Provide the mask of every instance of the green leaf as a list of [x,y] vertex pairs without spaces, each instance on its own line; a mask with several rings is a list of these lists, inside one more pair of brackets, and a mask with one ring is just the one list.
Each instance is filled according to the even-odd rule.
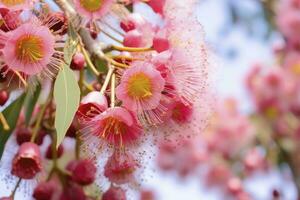
[[34,92],[32,93],[27,93],[24,104],[25,112],[25,124],[28,126],[30,123],[31,117],[32,119],[32,114],[41,92],[41,86],[39,83],[36,87]]
[[64,49],[64,59],[67,65],[69,65],[71,63],[73,55],[76,53],[78,42],[79,42],[76,31],[71,24],[70,24],[68,28],[68,38],[65,44]]
[[55,126],[57,133],[57,148],[63,140],[67,131],[70,126],[72,122],[79,105],[80,99],[80,90],[74,73],[68,66],[64,66],[62,70],[59,73],[55,82],[54,89],[54,99],[56,103],[56,107]]
[[23,94],[17,99],[13,102],[5,109],[4,109],[2,113],[6,119],[10,129],[6,131],[3,127],[4,126],[0,125],[0,160],[1,158],[7,141],[11,135],[11,134],[14,130],[16,126],[22,106],[24,102],[25,96],[25,94]]

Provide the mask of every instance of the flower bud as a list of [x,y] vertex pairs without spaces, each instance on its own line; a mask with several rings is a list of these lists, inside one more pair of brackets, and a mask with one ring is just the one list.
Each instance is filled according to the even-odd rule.
[[128,32],[133,30],[137,28],[138,27],[142,27],[146,22],[144,18],[139,14],[138,13],[134,13],[132,14],[131,14],[125,19],[121,21],[120,26],[125,32]]
[[72,171],[72,180],[81,185],[88,185],[94,182],[97,170],[96,167],[92,161],[87,159],[82,159],[84,160],[80,160],[75,163],[74,166],[70,167],[70,168]]
[[40,152],[38,145],[35,144],[30,142],[26,142],[21,145],[18,151],[13,160],[12,165],[12,169],[11,173],[16,176],[23,179],[30,179],[34,178],[36,174],[40,172],[42,168],[42,164]]
[[61,195],[59,200],[87,200],[87,198],[82,187],[78,185],[74,184],[71,184],[64,188],[62,195],[61,193]]
[[24,127],[22,128],[17,129],[16,134],[16,139],[18,144],[21,145],[26,142],[29,142],[31,138],[32,134],[32,132],[27,128]]
[[107,109],[108,105],[107,99],[106,98],[102,93],[94,91],[95,92],[91,92],[88,94],[83,98],[76,114],[79,119],[85,120],[89,118],[91,118]]
[[33,197],[37,200],[50,200],[52,197],[57,188],[56,183],[52,181],[48,181],[50,182],[43,182],[39,183],[35,189],[34,188]]
[[164,7],[166,0],[149,0],[148,2],[149,6],[153,9],[153,11],[162,15],[163,13]]
[[71,62],[71,66],[70,64],[71,69],[76,70],[82,70],[86,64],[85,59],[83,55],[84,54],[78,53],[76,53],[73,57]]
[[113,186],[112,186],[103,194],[102,199],[103,200],[126,200],[126,196],[125,192],[122,188]]
[[131,31],[130,31],[126,34],[124,38],[123,45],[127,47],[143,47],[144,45],[143,36],[141,32],[137,30],[133,30]]
[[9,98],[9,94],[8,91],[4,90],[0,90],[0,106],[6,105],[5,104]]
[[[54,158],[52,148],[52,144],[50,144],[47,149],[46,154],[46,158],[48,159],[52,159]],[[64,150],[63,145],[59,145],[58,150],[57,148],[56,155],[57,153],[56,157],[59,158],[63,155]]]

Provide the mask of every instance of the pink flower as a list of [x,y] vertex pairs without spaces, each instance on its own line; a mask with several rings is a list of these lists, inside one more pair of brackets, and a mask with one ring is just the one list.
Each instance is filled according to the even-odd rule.
[[0,7],[9,8],[9,9],[18,10],[29,8],[37,1],[35,0],[0,0]]
[[122,184],[127,183],[133,180],[134,178],[134,172],[138,166],[136,162],[131,154],[119,151],[115,151],[111,157],[108,160],[104,168],[104,175],[112,182],[118,184]]
[[23,24],[14,30],[6,33],[1,33],[6,39],[3,50],[3,59],[5,63],[10,69],[22,72],[28,75],[34,75],[42,72],[42,71],[46,72],[45,75],[49,76],[53,76],[53,72],[50,70],[58,70],[62,61],[58,58],[54,57],[55,53],[60,53],[55,50],[55,37],[51,32],[48,27],[32,22],[28,22]]
[[[83,127],[82,134],[88,138],[91,135],[95,136],[100,139],[106,141],[110,144],[114,145],[116,147],[121,147],[131,144],[136,141],[140,137],[142,133],[142,129],[139,125],[134,115],[124,108],[120,107],[108,108],[105,112],[104,112],[95,117],[90,121],[83,125],[84,129]],[[84,142],[89,142],[88,140]]]
[[203,154],[197,151],[197,149],[193,141],[189,140],[183,140],[185,141],[181,141],[179,145],[175,143],[171,142],[164,141],[160,144],[158,157],[157,160],[159,167],[163,170],[168,171],[175,170],[181,176],[185,176],[191,173],[196,169],[197,169],[198,165],[204,158]]
[[159,71],[157,71],[151,63],[143,62],[133,62],[129,69],[125,70],[125,71],[121,79],[121,84],[117,87],[116,92],[118,99],[122,100],[123,106],[130,110],[135,111],[139,113],[142,111],[155,109],[159,106],[162,95],[162,90],[163,92],[165,82],[161,75]]
[[300,7],[299,3],[294,0],[282,0],[278,7],[277,14],[277,24],[280,30],[283,34],[286,37],[292,41],[296,41],[299,42],[300,26]]
[[212,122],[212,128],[208,130],[207,139],[208,144],[210,149],[217,152],[226,157],[234,155],[239,152],[240,149],[251,142],[254,136],[254,128],[246,117],[238,113],[236,102],[232,99],[227,99],[223,104],[219,105],[217,112],[213,121]]
[[30,142],[26,142],[21,145],[18,151],[13,160],[12,165],[12,169],[11,173],[16,176],[23,179],[31,179],[35,177],[37,173],[39,173],[42,169],[42,162],[39,147],[35,144]]
[[77,12],[89,20],[94,20],[99,19],[104,16],[108,13],[115,0],[74,0],[75,7]]

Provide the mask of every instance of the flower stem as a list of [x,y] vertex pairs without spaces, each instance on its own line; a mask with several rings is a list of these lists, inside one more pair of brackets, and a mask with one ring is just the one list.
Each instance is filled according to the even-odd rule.
[[113,73],[111,79],[111,93],[110,97],[111,99],[111,103],[110,107],[112,108],[115,107],[115,91],[116,81],[116,77],[115,73]]
[[52,83],[52,87],[50,92],[49,93],[47,100],[42,106],[37,118],[37,120],[33,129],[32,135],[31,138],[31,140],[29,141],[34,142],[37,136],[38,132],[40,128],[41,123],[43,119],[46,109],[48,105],[51,101],[52,99],[53,89],[53,85]]
[[14,189],[13,190],[11,194],[11,198],[14,199],[15,194],[18,188],[19,187],[22,180],[23,179],[19,178]]
[[0,120],[3,126],[3,129],[6,131],[8,131],[10,128],[8,124],[6,119],[5,118],[5,117],[1,111],[0,113]]
[[94,64],[92,62],[89,56],[87,51],[85,49],[82,43],[80,41],[80,49],[84,56],[87,63],[87,65],[95,75],[96,76],[98,77],[100,74],[100,73],[96,68]]
[[28,85],[26,81],[22,75],[17,71],[14,70],[13,72],[16,74],[26,89],[28,86]]
[[105,34],[107,36],[113,40],[120,44],[123,44],[122,41],[113,36],[107,32],[103,30],[101,30],[101,33]]
[[112,45],[111,48],[115,50],[121,51],[136,52],[141,52],[152,51],[153,49],[148,47],[142,48],[128,47],[118,46]]
[[114,66],[113,68],[110,64],[109,66],[109,70],[107,74],[104,82],[102,87],[100,91],[103,95],[104,93],[105,92],[110,81],[110,79],[114,71]]

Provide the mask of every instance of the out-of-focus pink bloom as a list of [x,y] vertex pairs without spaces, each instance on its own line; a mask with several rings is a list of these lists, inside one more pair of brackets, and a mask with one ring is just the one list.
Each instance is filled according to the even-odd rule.
[[115,151],[112,155],[108,160],[105,166],[104,171],[105,169],[104,174],[112,183],[121,184],[127,183],[133,180],[134,178],[134,172],[138,166],[137,162],[135,161],[133,156],[131,154],[124,152],[119,151]]
[[300,42],[298,37],[300,33],[300,8],[299,3],[294,0],[282,0],[278,6],[277,13],[277,19],[276,17],[278,27],[285,37],[286,37],[290,40],[298,42]]
[[89,20],[94,20],[99,19],[104,16],[109,12],[111,7],[115,1],[116,0],[103,0],[99,1],[83,0],[74,0],[75,7],[77,12]]
[[258,149],[254,148],[255,149],[250,149],[245,156],[243,163],[247,172],[250,173],[252,173],[256,171],[263,170],[267,169],[267,161],[265,157],[262,152],[261,153]]
[[158,160],[158,164],[160,168],[166,171],[170,171],[173,170],[177,172],[180,176],[185,176],[191,173],[196,169],[197,169],[199,163],[205,159],[205,154],[202,153],[204,152],[199,152],[192,141],[188,140],[183,140],[179,145],[175,143],[164,141],[160,144],[159,149]]
[[232,174],[229,168],[223,163],[218,163],[216,164],[211,165],[213,166],[209,166],[209,169],[206,175],[206,181],[208,186],[226,186],[226,184],[228,181],[232,176]]
[[295,81],[290,81],[294,79],[283,69],[275,68],[274,69],[266,72],[256,69],[254,72],[256,73],[251,72],[248,79],[248,87],[254,100],[256,106],[259,112],[271,119],[273,119],[278,116],[282,113],[290,109],[291,100],[292,100],[296,93],[295,94],[296,85]]
[[235,154],[238,153],[241,148],[250,143],[253,138],[254,134],[254,127],[250,123],[246,117],[240,114],[237,109],[236,102],[232,99],[228,99],[225,103],[220,105],[214,118],[211,127],[208,131],[207,138],[208,144],[210,149],[217,152],[221,153],[225,157],[229,156],[230,157]]
[[156,198],[156,197],[153,191],[151,190],[142,190],[140,193],[140,199],[138,200],[155,200]]

